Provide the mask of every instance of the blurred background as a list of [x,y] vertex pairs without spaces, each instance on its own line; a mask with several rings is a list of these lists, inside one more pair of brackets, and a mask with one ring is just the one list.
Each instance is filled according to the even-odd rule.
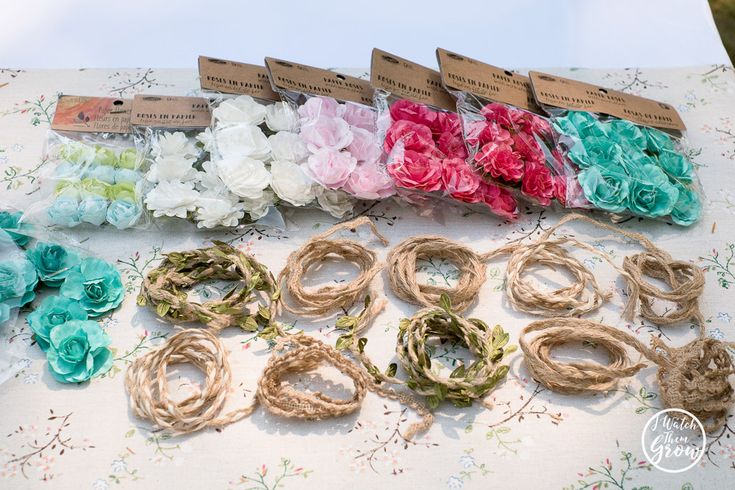
[[509,68],[563,66],[582,67],[654,67],[730,63],[724,45],[735,51],[735,0],[402,0],[371,0],[359,3],[330,0],[278,0],[267,2],[208,0],[127,0],[119,3],[94,0],[28,0],[4,3],[4,24],[0,34],[0,66],[16,68],[145,67],[195,67],[196,56],[201,54],[258,63],[266,54],[324,67],[367,67],[371,48],[376,46],[429,65],[435,65],[434,48],[439,46]]

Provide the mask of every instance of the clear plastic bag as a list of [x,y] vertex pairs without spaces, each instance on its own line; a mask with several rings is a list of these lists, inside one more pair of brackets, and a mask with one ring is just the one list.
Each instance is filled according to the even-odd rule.
[[69,228],[80,226],[113,226],[118,229],[146,228],[149,223],[148,217],[144,212],[142,202],[144,159],[136,149],[132,134],[108,133],[88,133],[51,130],[47,132],[43,158],[48,162],[39,180],[42,199],[27,210],[25,217],[27,221],[42,225]]

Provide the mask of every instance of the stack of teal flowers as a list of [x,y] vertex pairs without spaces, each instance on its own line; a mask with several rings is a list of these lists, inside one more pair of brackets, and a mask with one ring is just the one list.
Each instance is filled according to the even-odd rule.
[[618,119],[602,120],[589,112],[569,111],[562,117],[556,117],[552,124],[569,146],[567,157],[578,167],[576,179],[584,196],[569,196],[568,205],[572,207],[593,207],[615,213],[629,213],[643,217],[658,218],[670,216],[671,220],[679,225],[688,226],[694,223],[701,217],[702,203],[697,187],[693,164],[683,155],[676,141],[665,132]]

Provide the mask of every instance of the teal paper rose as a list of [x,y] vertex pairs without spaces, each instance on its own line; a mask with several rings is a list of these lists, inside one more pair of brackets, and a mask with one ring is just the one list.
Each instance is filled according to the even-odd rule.
[[576,142],[569,152],[569,158],[581,168],[586,168],[592,166],[606,167],[617,163],[622,156],[623,152],[621,147],[616,143],[605,137],[589,137]]
[[591,167],[582,171],[578,176],[578,180],[586,197],[595,207],[612,212],[620,212],[626,209],[629,192],[629,178],[621,168],[613,166],[605,168]]
[[47,296],[35,310],[28,314],[27,319],[29,325],[34,334],[35,339],[41,349],[46,351],[49,346],[51,330],[71,320],[88,320],[87,312],[74,300],[61,296]]
[[115,182],[116,169],[113,167],[105,165],[94,165],[89,168],[85,174],[85,178],[86,177],[107,183],[108,184],[114,184]]
[[103,260],[92,258],[86,258],[81,261],[80,265],[70,271],[66,279],[62,284],[60,290],[61,295],[78,301],[82,307],[87,311],[90,317],[97,317],[119,306],[124,297],[124,290],[119,272],[111,265]]
[[607,127],[606,131],[610,139],[618,143],[624,149],[629,149],[633,148],[643,150],[647,149],[647,139],[641,128],[637,125],[629,121],[617,119],[614,119],[606,123]]
[[4,230],[13,240],[17,245],[23,247],[29,242],[30,237],[22,233],[28,226],[20,223],[23,213],[19,211],[17,212],[0,211],[0,229]]
[[665,173],[658,167],[654,165],[644,165],[639,172],[632,176],[629,191],[629,209],[636,214],[645,217],[662,217],[670,214],[679,197],[679,190],[671,184]]
[[128,169],[124,168],[120,168],[115,171],[114,183],[117,184],[131,183],[134,184],[142,179],[141,173],[135,170]]
[[663,171],[673,180],[682,183],[692,183],[694,168],[691,162],[686,159],[683,155],[674,151],[664,150],[658,155],[658,162]]
[[94,161],[97,165],[102,165],[114,167],[118,165],[118,159],[114,151],[111,149],[98,146],[96,150]]
[[51,224],[67,227],[73,227],[81,223],[79,212],[79,204],[77,199],[65,197],[57,197],[47,210],[47,215]]
[[106,198],[98,196],[90,196],[83,199],[82,200],[79,205],[79,211],[80,221],[99,226],[104,223],[106,219],[109,202]]
[[50,331],[47,359],[50,372],[57,381],[64,383],[76,383],[83,382],[94,376],[104,374],[111,368],[113,360],[109,347],[110,343],[110,338],[100,327],[97,322],[86,320],[72,320],[55,327]]
[[671,217],[674,223],[683,226],[688,226],[694,223],[700,219],[702,212],[702,206],[700,198],[696,191],[687,187],[681,186],[677,186],[679,193],[678,199],[671,213]]
[[663,151],[673,151],[675,147],[673,140],[668,134],[660,130],[653,128],[644,127],[643,130],[647,140],[647,149],[651,152],[655,154],[661,153]]
[[570,111],[566,117],[568,123],[576,129],[576,132],[580,138],[595,137],[607,137],[607,129],[605,125],[599,121],[597,117],[590,113],[582,111]]
[[117,229],[125,229],[131,227],[137,222],[143,212],[137,204],[126,199],[117,199],[111,203],[107,210],[107,221]]
[[656,166],[657,163],[655,159],[646,153],[637,148],[632,148],[625,151],[624,149],[621,159],[619,160],[620,166],[624,168],[627,173],[632,176],[635,176],[642,172],[642,167],[651,165]]
[[35,298],[35,289],[38,283],[38,277],[34,266],[23,254],[0,261],[0,301],[8,306],[8,308],[15,308],[24,306]]
[[119,158],[119,167],[123,169],[136,169],[139,165],[141,158],[138,153],[134,148],[127,148],[120,153]]
[[46,285],[52,287],[59,287],[66,278],[71,270],[80,264],[81,260],[79,256],[75,251],[67,249],[59,245],[41,242],[38,242],[34,248],[26,251],[27,257],[35,267],[39,278]]

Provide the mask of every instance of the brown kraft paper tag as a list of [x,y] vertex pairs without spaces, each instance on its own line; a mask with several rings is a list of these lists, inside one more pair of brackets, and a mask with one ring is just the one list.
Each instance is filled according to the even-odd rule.
[[201,89],[229,94],[246,95],[269,101],[280,101],[280,97],[272,90],[266,67],[203,56],[199,56],[198,61]]
[[456,105],[453,98],[445,89],[442,84],[441,76],[439,72],[378,49],[374,48],[372,53],[371,70],[371,83],[374,88],[384,90],[398,97],[456,113]]
[[60,95],[51,125],[52,130],[95,133],[100,132],[125,134],[131,132],[131,117],[132,101],[128,99],[123,99],[104,97],[96,97]]
[[664,129],[684,131],[686,127],[675,108],[668,104],[587,83],[534,71],[530,71],[530,76],[535,98],[541,104],[571,110],[580,110],[610,115],[639,124]]
[[353,102],[365,105],[372,105],[373,90],[369,82],[355,77],[340,74],[332,71],[278,59],[267,57],[265,62],[273,88],[277,90],[299,92],[316,96],[325,96],[348,102]]
[[499,68],[462,55],[438,48],[436,52],[443,84],[450,90],[463,91],[491,102],[498,102],[530,111],[539,114],[543,112],[534,99],[530,81],[528,77]]
[[210,126],[211,116],[207,99],[199,97],[161,96],[138,94],[133,98],[131,124],[138,126],[164,127],[175,128],[201,128]]

